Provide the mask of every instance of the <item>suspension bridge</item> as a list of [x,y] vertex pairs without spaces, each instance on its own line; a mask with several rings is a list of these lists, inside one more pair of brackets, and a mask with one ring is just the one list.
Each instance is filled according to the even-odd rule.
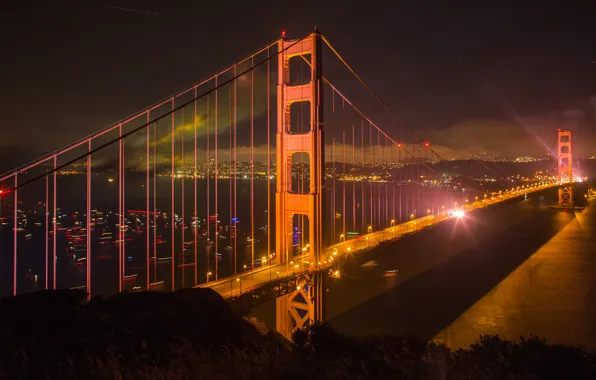
[[[544,176],[521,182],[507,179],[492,189],[489,183],[464,189],[436,167],[444,159],[377,95],[318,30],[294,41],[284,36],[204,80],[105,129],[0,176],[0,236],[1,264],[0,292],[3,296],[41,289],[79,288],[92,295],[131,290],[173,290],[191,287],[210,287],[232,302],[257,303],[269,297],[277,299],[278,329],[288,335],[293,328],[321,319],[322,278],[341,257],[376,248],[380,244],[483,208],[554,186],[560,187],[560,208],[573,208],[570,132],[559,130],[556,175],[546,170]],[[369,113],[323,72],[323,56],[335,60],[381,111]]]

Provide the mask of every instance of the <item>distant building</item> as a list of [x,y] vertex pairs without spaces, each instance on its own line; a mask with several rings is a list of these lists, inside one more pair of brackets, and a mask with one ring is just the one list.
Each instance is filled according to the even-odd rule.
[[530,156],[521,156],[523,157],[519,157],[514,160],[516,162],[534,162],[539,160],[535,158]]

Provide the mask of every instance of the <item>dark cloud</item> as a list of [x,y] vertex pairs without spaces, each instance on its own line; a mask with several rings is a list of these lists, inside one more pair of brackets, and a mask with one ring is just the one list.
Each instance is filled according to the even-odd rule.
[[541,158],[547,155],[556,139],[556,133],[559,128],[572,131],[575,153],[580,156],[589,156],[596,152],[596,130],[594,122],[595,105],[594,98],[590,98],[581,108],[562,111],[545,114],[518,116],[513,119],[501,119],[475,118],[456,123],[445,129],[430,131],[431,139],[438,143],[433,147],[441,156],[458,158],[473,154],[488,153],[498,153],[503,157],[509,159],[527,155]]
[[[492,150],[509,156],[541,155],[557,127],[571,128],[575,133],[578,153],[594,155],[596,76],[594,70],[596,28],[589,3],[551,0],[501,3],[390,2],[384,1],[305,1],[290,4],[264,0],[257,3],[129,1],[108,4],[123,9],[148,11],[159,16],[106,8],[106,2],[68,0],[44,4],[10,1],[0,9],[0,40],[5,56],[0,61],[0,101],[2,105],[0,151],[3,170],[58,148],[98,130],[234,62],[276,38],[283,28],[293,37],[304,35],[317,24],[359,73],[406,122],[447,157],[480,150]],[[380,125],[393,131],[398,123],[380,111],[358,83],[350,79],[337,60],[325,55],[325,74]],[[239,131],[246,132],[246,102],[239,111]],[[255,107],[256,117],[262,117],[266,105],[262,102]],[[222,135],[229,123],[222,114]],[[266,87],[254,87],[260,97]],[[263,145],[262,134],[258,134],[256,144]],[[395,135],[405,138],[402,130]]]

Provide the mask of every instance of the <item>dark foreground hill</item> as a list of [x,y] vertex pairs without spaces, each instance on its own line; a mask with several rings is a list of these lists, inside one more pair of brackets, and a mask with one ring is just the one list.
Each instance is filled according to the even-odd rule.
[[596,355],[580,348],[547,344],[542,339],[533,338],[514,343],[492,336],[483,337],[467,350],[450,351],[445,346],[399,337],[390,337],[355,340],[339,334],[328,325],[315,325],[312,329],[295,333],[293,344],[289,345],[274,334],[262,336],[251,323],[235,315],[218,294],[208,289],[196,289],[167,293],[124,293],[105,299],[97,299],[85,304],[85,294],[78,291],[43,291],[0,300],[0,379],[285,379],[322,378],[335,379],[596,379]]

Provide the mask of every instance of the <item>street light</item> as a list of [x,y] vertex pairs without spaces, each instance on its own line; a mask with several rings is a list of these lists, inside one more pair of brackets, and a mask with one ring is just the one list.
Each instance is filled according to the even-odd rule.
[[207,284],[209,282],[209,278],[212,274],[212,272],[207,272],[206,276],[206,280]]
[[391,219],[390,224],[392,226],[396,225],[395,224],[395,219]]
[[457,218],[462,218],[464,215],[464,211],[462,210],[458,210],[453,213]]
[[241,294],[242,292],[242,287],[240,278],[236,278],[236,280],[239,284],[239,290]]
[[368,233],[371,233],[372,231],[372,226],[368,226]]
[[343,233],[341,234],[340,235],[340,242],[345,241],[345,238]]
[[243,265],[244,271],[245,271],[247,267],[247,265],[245,264]]

